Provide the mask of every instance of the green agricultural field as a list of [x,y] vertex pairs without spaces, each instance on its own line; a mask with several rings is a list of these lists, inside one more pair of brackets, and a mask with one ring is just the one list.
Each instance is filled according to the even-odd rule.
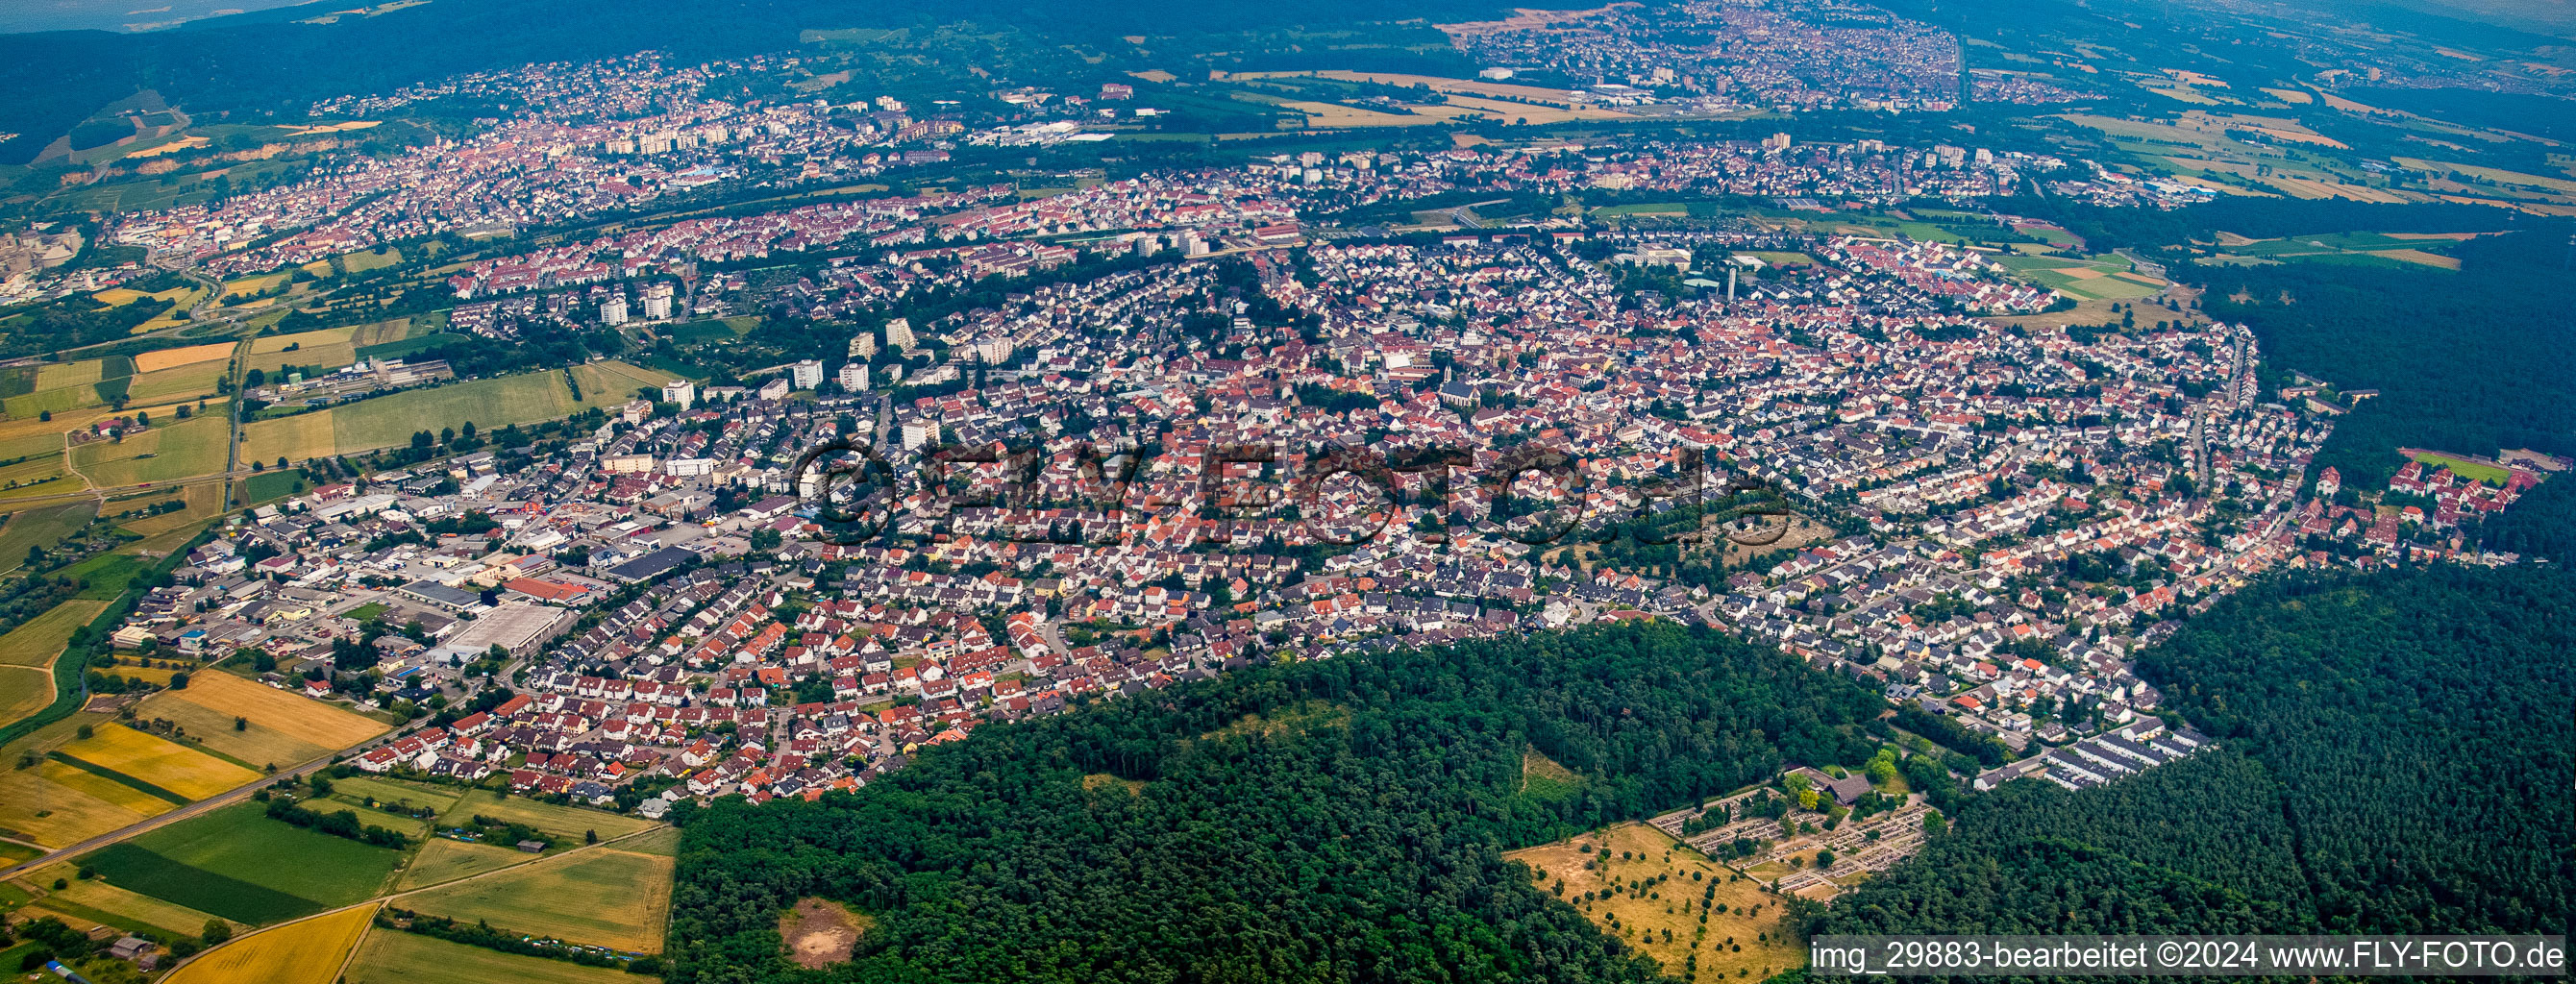
[[632,952],[660,952],[667,920],[674,862],[671,857],[597,848],[407,897],[402,904],[417,911],[470,922],[480,920],[512,930]]
[[343,975],[348,984],[626,984],[650,980],[613,968],[592,967],[558,960],[516,955],[389,929],[376,929],[366,935]]
[[94,441],[75,446],[71,452],[74,465],[95,484],[103,487],[167,481],[222,472],[226,463],[228,423],[219,417],[207,416],[164,424],[118,442]]
[[380,803],[406,804],[426,807],[444,813],[460,798],[461,791],[454,788],[366,775],[354,775],[346,778],[334,780],[334,796],[361,799],[372,796]]
[[85,582],[85,587],[75,598],[111,602],[126,589],[131,579],[150,566],[133,554],[120,550],[93,557],[65,570],[62,574]]
[[[333,453],[344,454],[407,445],[417,430],[437,431],[471,422],[482,430],[559,418],[593,407],[620,405],[638,386],[659,386],[670,379],[667,375],[613,360],[577,366],[570,371],[582,388],[583,400],[575,401],[561,370],[528,373],[408,391],[337,406],[328,410]],[[314,423],[303,423],[294,439],[299,447],[312,448]],[[254,446],[246,436],[246,449],[284,443],[282,438],[262,435]]]
[[229,360],[217,359],[191,363],[136,375],[129,380],[126,395],[130,406],[182,401],[215,395],[218,391],[218,384],[229,370]]
[[41,390],[94,385],[104,378],[101,360],[92,359],[73,362],[44,364],[38,368],[33,390]]
[[12,572],[23,565],[31,546],[51,547],[85,526],[96,513],[98,505],[90,500],[68,504],[24,510],[10,515],[0,529],[0,573]]
[[274,470],[249,476],[243,483],[242,498],[249,504],[265,503],[297,494],[301,488],[309,488],[311,483],[300,470]]
[[326,371],[353,364],[357,358],[353,340],[358,329],[354,327],[342,327],[282,335],[261,337],[254,340],[245,366],[275,375],[283,366],[316,367]]
[[203,930],[210,914],[136,893],[94,879],[74,881],[63,890],[49,894],[38,905],[125,928],[153,930],[174,936],[195,936]]
[[681,831],[678,827],[665,827],[619,842],[616,846],[620,849],[639,853],[676,857]]
[[642,818],[540,802],[520,797],[501,798],[490,791],[477,789],[470,792],[449,807],[441,819],[445,824],[460,825],[477,815],[524,824],[552,835],[557,844],[580,843],[587,831],[595,831],[603,841],[644,830],[656,824]]
[[433,838],[423,844],[394,887],[398,892],[438,885],[464,878],[534,861],[535,857],[510,847],[471,843],[445,838]]
[[39,389],[25,395],[13,396],[0,401],[0,411],[14,419],[32,419],[46,413],[60,415],[75,409],[99,406],[103,403],[94,383],[48,389]]
[[403,860],[403,853],[270,820],[260,804],[244,802],[156,830],[82,858],[113,885],[256,926],[362,901],[377,894]]

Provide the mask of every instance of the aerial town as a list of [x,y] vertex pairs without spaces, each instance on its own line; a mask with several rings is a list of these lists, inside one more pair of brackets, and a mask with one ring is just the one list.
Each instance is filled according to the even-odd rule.
[[0,972],[89,984],[1317,980],[1793,984],[1877,968],[1816,941],[1984,933],[2334,933],[2546,945],[2568,921],[2576,583],[2576,377],[2564,372],[2576,269],[2574,17],[2451,0],[2316,11],[2241,0],[1623,0],[1563,11],[1440,0],[1181,7],[497,0],[145,9],[66,0],[1,10],[0,197]]

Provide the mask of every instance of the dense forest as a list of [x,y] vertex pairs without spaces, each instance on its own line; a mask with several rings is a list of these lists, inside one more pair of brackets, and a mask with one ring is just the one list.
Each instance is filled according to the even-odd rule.
[[1912,863],[1849,894],[1811,924],[1817,932],[2161,933],[2165,932],[2566,933],[2576,916],[2576,845],[2571,845],[2571,776],[2576,776],[2576,579],[2555,571],[2490,571],[2441,568],[2350,579],[2336,577],[2262,585],[2231,598],[2143,657],[2140,671],[2167,692],[2173,710],[2221,741],[2219,750],[2102,788],[2071,794],[2043,782],[2019,782],[1962,804],[1949,832]]
[[[2567,315],[2564,299],[2576,285],[2566,228],[2463,241],[2456,249],[2463,266],[2457,273],[2429,268],[2388,269],[2305,263],[2252,267],[2199,266],[2176,272],[2178,277],[2208,286],[2202,305],[2211,317],[2247,323],[2257,332],[2271,368],[2309,372],[2345,389],[2376,388],[2382,392],[2340,419],[2314,464],[2339,468],[2347,484],[2376,489],[2404,462],[2394,449],[2405,445],[2492,456],[2500,448],[2530,447],[2557,454],[2576,454],[2576,374],[2568,357],[2576,348],[2576,319]],[[2555,539],[2535,534],[2529,547],[2562,558],[2576,537],[2562,531]],[[2576,523],[2576,515],[2539,522]]]
[[[1528,881],[1500,852],[1681,804],[1771,776],[1789,762],[1862,764],[1877,746],[1859,736],[1885,705],[1872,693],[1775,652],[1705,631],[1653,624],[1612,626],[1381,655],[1263,666],[1029,723],[989,726],[858,793],[751,808],[730,800],[687,818],[672,930],[674,984],[775,980],[1118,981],[1226,980],[1409,981],[1652,979],[1654,969]],[[777,914],[807,894],[848,901],[877,918],[853,962],[813,973],[782,960]],[[1585,777],[1570,789],[1522,790],[1524,752],[1535,749]]]

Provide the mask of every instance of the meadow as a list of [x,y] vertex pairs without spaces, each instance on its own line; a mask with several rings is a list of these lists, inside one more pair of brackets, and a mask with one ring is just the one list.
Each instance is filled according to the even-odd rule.
[[142,433],[115,442],[93,441],[74,446],[70,453],[74,466],[96,486],[110,487],[160,482],[223,472],[226,462],[228,422],[215,415],[157,424]]
[[2129,261],[2113,258],[2092,260],[2054,256],[2004,256],[1995,261],[1998,265],[2042,286],[2049,287],[2078,300],[2127,300],[2152,296],[2159,292],[2164,282],[2131,272]]
[[536,856],[508,847],[464,842],[435,836],[422,845],[395,885],[395,891],[407,891],[438,885],[536,860]]
[[50,547],[82,528],[97,512],[97,503],[89,501],[82,501],[61,505],[25,510],[8,516],[5,525],[0,525],[0,574],[14,571],[24,564],[30,547]]
[[62,890],[37,889],[45,893],[34,902],[31,908],[59,913],[72,919],[114,926],[129,931],[140,929],[172,936],[197,936],[213,916],[204,912],[126,890],[95,879],[81,880],[75,879]]
[[8,688],[0,693],[0,724],[15,721],[50,704],[55,699],[53,666],[64,650],[72,633],[93,619],[107,606],[105,601],[75,598],[64,602],[0,636],[0,684]]
[[354,945],[369,932],[374,906],[361,906],[243,936],[199,956],[166,978],[163,984],[332,984]]
[[510,930],[632,952],[660,952],[669,907],[674,861],[668,857],[600,847],[513,871],[407,896],[401,904],[406,908],[469,922],[480,920]]
[[253,339],[245,366],[275,375],[283,366],[316,367],[326,371],[353,364],[357,358],[353,341],[358,328],[340,327],[291,334],[266,336]]
[[601,840],[610,840],[650,828],[655,822],[636,817],[544,803],[520,797],[501,798],[491,791],[477,789],[468,793],[448,808],[441,819],[448,824],[463,824],[476,814],[524,824],[554,836],[556,845],[581,842],[586,832],[595,831]]
[[583,399],[576,402],[559,369],[408,390],[293,416],[253,422],[243,427],[243,458],[271,462],[282,455],[292,461],[408,445],[414,433],[426,429],[434,432],[471,422],[483,430],[559,418],[591,407],[621,404],[640,386],[660,386],[669,376],[613,360],[572,367],[572,376],[581,385]]
[[135,375],[128,382],[127,396],[129,405],[187,401],[216,395],[230,365],[229,359],[217,359],[193,362]]
[[[346,984],[548,984],[634,984],[643,979],[615,968],[592,967],[563,961],[510,954],[389,929],[378,929],[368,934],[346,970]],[[173,984],[200,984],[193,981],[178,981]]]

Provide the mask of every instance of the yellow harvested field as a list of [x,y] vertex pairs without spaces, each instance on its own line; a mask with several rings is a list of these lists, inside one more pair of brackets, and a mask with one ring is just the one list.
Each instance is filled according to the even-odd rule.
[[255,726],[269,728],[302,742],[335,750],[348,748],[390,730],[386,724],[358,713],[224,673],[209,673],[185,690],[163,694],[223,714],[247,717]]
[[253,422],[243,425],[241,454],[244,461],[273,461],[282,456],[296,462],[336,454],[333,424],[334,409],[326,408],[293,416]]
[[178,969],[162,984],[332,984],[351,950],[368,929],[375,906],[363,905],[278,926],[239,938],[206,952]]
[[2415,200],[2404,194],[2390,190],[2364,186],[2336,184],[2313,179],[2289,177],[2276,174],[2263,180],[2297,198],[2308,199],[2340,198],[2373,203],[2402,203]]
[[252,354],[264,354],[284,351],[290,346],[309,348],[319,344],[342,343],[349,342],[357,331],[356,327],[338,327],[281,335],[273,335],[252,339]]
[[[1535,886],[1573,905],[1604,930],[1660,962],[1665,973],[1683,981],[1758,980],[1804,963],[1805,949],[1782,919],[1782,899],[1765,893],[1760,882],[1739,876],[1651,826],[1632,822],[1555,843],[1506,853],[1504,858],[1530,866]],[[1612,853],[1611,861],[1585,867],[1604,847]],[[1631,886],[1659,876],[1662,882],[1638,887]],[[1696,956],[1696,974],[1686,970]],[[1699,917],[1708,914],[1704,932]],[[1705,895],[1714,881],[1714,897]]]
[[2461,259],[2412,249],[2372,251],[2369,255],[2375,255],[2444,269],[2457,270],[2461,267]]
[[[65,764],[48,760],[31,769],[0,769],[0,828],[20,839],[55,847],[67,846],[168,811],[174,805],[134,789]],[[30,745],[11,745],[10,758]]]
[[1322,128],[1364,127],[1400,127],[1438,125],[1451,122],[1457,117],[1479,115],[1469,111],[1454,110],[1437,106],[1420,107],[1416,114],[1399,114],[1313,101],[1288,101],[1280,105],[1306,114],[1307,126]]
[[65,754],[157,786],[193,800],[211,797],[260,778],[260,773],[217,758],[202,751],[120,725],[96,725],[92,737],[71,742],[59,749]]
[[257,369],[274,376],[285,366],[295,366],[306,372],[316,368],[324,372],[353,364],[356,360],[355,347],[347,341],[307,344],[298,350],[260,353],[249,356],[245,364],[246,369]]
[[1408,87],[1422,85],[1443,93],[1510,97],[1560,105],[1572,105],[1574,91],[1491,82],[1406,74],[1325,70],[1237,73],[1231,78],[1244,79],[1310,77]]
[[1449,104],[1483,111],[1503,121],[1518,123],[1523,121],[1535,125],[1581,120],[1612,120],[1629,118],[1627,114],[1606,108],[1590,107],[1570,109],[1456,95],[1451,95]]
[[390,320],[357,326],[349,340],[353,346],[363,347],[403,340],[410,332],[410,318],[398,318]]
[[273,274],[256,275],[225,282],[224,299],[230,299],[236,297],[258,294],[286,281],[289,275],[285,273],[271,273]]
[[2306,91],[2266,87],[2259,90],[2285,103],[2305,105],[2313,102],[2313,96]]
[[1585,10],[1555,10],[1524,8],[1514,8],[1514,16],[1504,20],[1435,24],[1434,28],[1455,38],[1544,30],[1563,30],[1556,25],[1582,22],[1626,8],[1640,7],[1639,3],[1622,2]]
[[189,690],[157,693],[146,698],[137,709],[141,718],[166,720],[185,730],[185,735],[202,741],[207,749],[242,761],[283,768],[332,753],[338,749],[301,741],[253,717],[240,732],[233,729],[235,717],[250,717],[212,709],[181,698],[214,679],[233,677],[223,672],[205,672],[192,675]]
[[218,342],[147,352],[133,357],[138,373],[148,373],[194,363],[224,358],[230,355],[237,343],[229,342]]

